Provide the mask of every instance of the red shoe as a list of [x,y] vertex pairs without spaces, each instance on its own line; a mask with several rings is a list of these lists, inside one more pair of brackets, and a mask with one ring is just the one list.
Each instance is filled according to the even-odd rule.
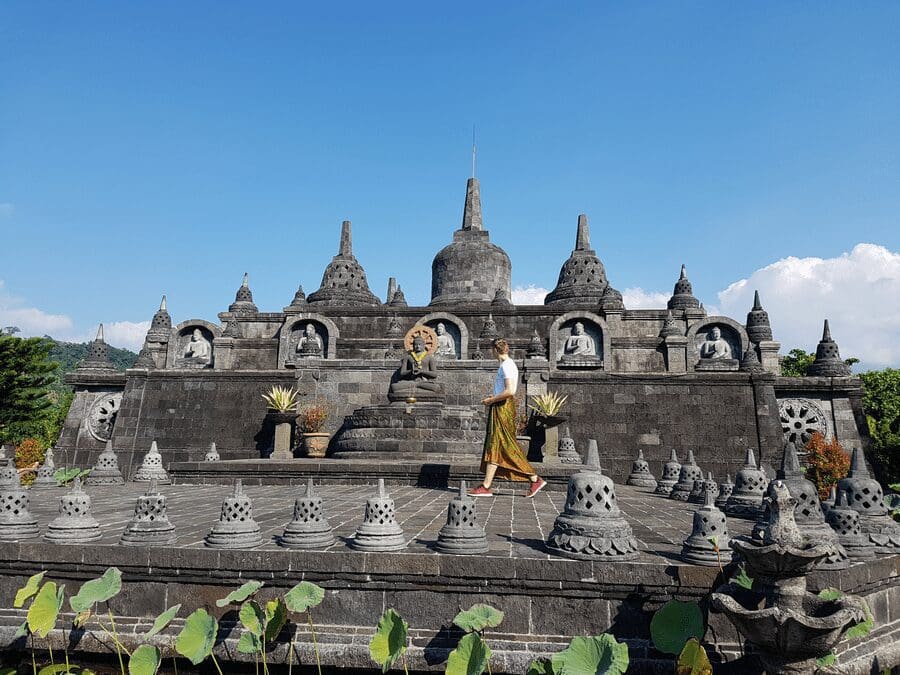
[[483,485],[468,491],[468,496],[479,497],[494,497],[493,492],[489,488],[485,488]]
[[538,480],[530,484],[529,490],[526,495],[526,497],[530,498],[534,497],[537,493],[547,485],[546,481],[538,477]]

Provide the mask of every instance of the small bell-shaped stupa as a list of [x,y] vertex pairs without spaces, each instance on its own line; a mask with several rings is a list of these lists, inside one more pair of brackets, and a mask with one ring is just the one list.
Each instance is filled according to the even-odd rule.
[[860,527],[860,514],[848,506],[845,492],[841,492],[837,496],[834,504],[830,507],[826,516],[826,521],[836,534],[839,542],[852,560],[872,560],[876,554],[876,545],[867,535],[862,533]]
[[900,524],[892,519],[884,502],[882,488],[878,481],[870,477],[862,449],[854,447],[851,459],[851,467],[848,476],[838,481],[837,492],[845,494],[848,506],[860,514],[860,531],[867,535],[876,546],[876,554],[893,554],[900,553]]
[[80,478],[75,478],[71,491],[61,496],[59,504],[59,515],[49,523],[47,531],[43,537],[51,543],[70,544],[88,543],[102,537],[102,533],[99,523],[93,516],[91,510],[91,497],[83,491]]
[[563,436],[559,438],[558,447],[558,456],[561,463],[570,464],[582,464],[582,459],[576,449],[576,445],[574,440],[570,435],[568,426],[565,427]]
[[718,495],[715,500],[715,505],[720,509],[724,509],[727,500],[731,495],[734,489],[734,485],[730,478],[730,474],[726,474],[726,480],[718,485]]
[[747,334],[751,343],[758,343],[764,341],[773,341],[773,335],[768,315],[761,305],[759,292],[755,290],[753,307],[747,315],[746,324]]
[[402,550],[407,547],[407,542],[403,535],[403,530],[396,520],[394,502],[386,492],[383,478],[379,478],[377,495],[367,500],[363,522],[358,528],[354,536],[348,544],[355,549],[368,552],[389,552]]
[[220,460],[220,456],[217,450],[216,443],[212,441],[208,450],[204,456],[204,462],[216,462]]
[[824,321],[822,338],[818,344],[814,361],[807,370],[807,376],[844,377],[851,375],[850,367],[841,359],[837,343],[832,339],[828,319]]
[[323,499],[315,492],[312,477],[310,477],[307,484],[305,494],[295,500],[292,520],[287,525],[278,543],[287,548],[303,550],[322,550],[335,543],[335,537],[324,511]]
[[235,300],[228,308],[228,312],[237,315],[246,315],[258,313],[258,309],[253,300],[252,292],[249,287],[249,277],[248,273],[244,273],[242,283],[235,295]]
[[86,485],[120,485],[125,483],[124,479],[119,468],[117,456],[114,450],[112,441],[108,440],[103,451],[98,457],[85,482]]
[[735,485],[732,493],[726,502],[725,511],[728,516],[755,519],[759,516],[762,506],[762,500],[769,482],[764,472],[757,467],[752,447],[747,448],[744,466],[736,473]]
[[171,482],[167,473],[163,466],[162,457],[158,449],[156,441],[153,441],[149,450],[145,455],[141,465],[132,477],[132,482],[149,482],[154,479],[160,484],[170,484]]
[[206,547],[225,549],[236,549],[251,548],[262,544],[260,528],[253,517],[252,501],[248,495],[244,494],[241,479],[236,479],[234,486],[233,494],[223,500],[220,517],[205,538]]
[[39,530],[37,520],[29,511],[29,498],[28,491],[21,484],[18,472],[13,461],[7,459],[0,462],[0,541],[16,541],[33,538],[39,536]]
[[732,552],[729,546],[730,539],[727,528],[726,516],[714,503],[715,496],[717,491],[717,485],[710,472],[708,479],[701,482],[704,487],[704,505],[693,514],[692,534],[683,542],[682,557],[685,561],[695,564],[706,566],[716,566],[728,564],[731,560]]
[[590,443],[584,467],[569,478],[565,509],[556,519],[547,543],[549,550],[556,554],[570,558],[590,560],[630,560],[638,554],[639,545],[617,504],[613,481],[602,473],[596,443]]
[[659,479],[655,493],[658,494],[668,496],[678,481],[682,465],[678,460],[676,450],[672,448],[669,461],[664,464],[662,477]]
[[679,278],[676,282],[673,290],[673,294],[666,305],[671,310],[700,309],[700,303],[698,299],[693,296],[691,283],[687,277],[685,265],[682,265]]
[[133,517],[126,527],[120,540],[120,544],[130,546],[141,546],[170,545],[176,541],[175,527],[170,522],[167,515],[167,498],[157,490],[157,481],[151,480],[147,492],[137,498]]
[[673,499],[681,501],[687,501],[694,486],[694,482],[698,480],[703,481],[703,473],[700,467],[696,464],[692,450],[689,450],[687,461],[681,466],[677,483],[673,487],[669,496]]
[[469,496],[466,490],[466,481],[461,481],[459,493],[451,499],[448,505],[448,511],[446,523],[439,532],[436,548],[440,553],[460,555],[468,555],[486,553],[488,549],[485,532],[477,520],[476,507],[476,500]]
[[652,489],[656,488],[657,482],[650,470],[648,462],[645,460],[642,449],[639,449],[638,456],[633,463],[631,473],[626,481],[626,485],[634,486]]
[[50,447],[45,453],[43,464],[38,469],[35,480],[32,484],[31,489],[33,490],[37,489],[54,488],[58,486],[58,481],[53,477],[56,470],[54,458],[54,448]]

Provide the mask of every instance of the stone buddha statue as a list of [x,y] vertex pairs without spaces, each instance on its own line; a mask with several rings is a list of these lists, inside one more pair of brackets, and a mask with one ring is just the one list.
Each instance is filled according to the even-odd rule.
[[298,342],[296,350],[301,358],[322,358],[324,354],[324,350],[322,338],[318,334],[313,323],[307,323],[304,329],[304,332]]
[[195,328],[190,339],[185,348],[183,356],[185,358],[194,360],[198,362],[208,363],[210,361],[212,349],[211,344],[203,335],[202,331],[198,328]]
[[443,399],[443,386],[435,380],[438,376],[437,359],[427,351],[423,338],[417,335],[413,338],[412,347],[402,358],[396,381],[390,385],[388,396],[391,401],[406,401],[411,398],[431,401]]
[[571,334],[564,344],[563,355],[565,357],[583,358],[588,357],[596,357],[597,355],[595,342],[592,337],[585,333],[584,323],[578,322],[574,326]]
[[457,355],[455,342],[452,336],[447,333],[445,324],[442,322],[437,324],[436,330],[437,340],[437,348],[434,355],[443,358],[456,359]]
[[707,340],[702,343],[700,349],[700,359],[733,359],[731,347],[722,337],[721,330],[717,327],[713,327],[707,335]]

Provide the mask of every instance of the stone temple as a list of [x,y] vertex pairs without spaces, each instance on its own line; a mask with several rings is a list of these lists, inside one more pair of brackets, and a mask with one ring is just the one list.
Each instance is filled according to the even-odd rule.
[[[154,315],[137,363],[123,374],[112,368],[101,333],[92,345],[89,358],[67,379],[77,392],[58,445],[77,465],[90,466],[111,439],[124,475],[131,476],[154,440],[166,464],[202,461],[212,441],[223,460],[258,459],[271,453],[274,434],[261,394],[276,384],[300,388],[301,404],[324,399],[329,405],[330,456],[436,461],[479,460],[484,422],[480,401],[491,384],[496,365],[490,357],[490,338],[506,336],[522,376],[521,388],[529,396],[552,391],[569,396],[563,414],[582,455],[590,437],[598,440],[603,469],[619,483],[623,482],[639,449],[657,476],[675,447],[681,457],[691,449],[699,466],[720,478],[741,468],[747,448],[754,448],[763,464],[775,464],[785,440],[804,441],[816,430],[852,448],[864,435],[860,383],[837,363],[811,378],[780,377],[779,344],[758,296],[745,317],[711,316],[693,293],[686,269],[673,270],[674,288],[666,308],[628,309],[601,261],[602,242],[591,241],[587,216],[577,216],[574,250],[561,264],[558,281],[541,307],[511,304],[511,259],[491,237],[483,222],[479,181],[468,179],[461,225],[432,261],[431,303],[412,307],[393,277],[383,299],[372,292],[347,220],[341,227],[337,253],[325,267],[320,287],[306,296],[301,286],[282,309],[274,311],[256,306],[246,274],[231,303],[216,319],[191,317],[174,324],[165,300]],[[418,404],[420,414],[443,425],[439,434],[422,422],[392,441],[376,429],[399,424],[387,396],[404,349],[403,337],[417,326],[427,327],[439,368],[440,394]],[[556,431],[531,441],[550,463],[556,455]],[[828,333],[822,362],[838,349]],[[810,328],[822,319],[810,316]]]

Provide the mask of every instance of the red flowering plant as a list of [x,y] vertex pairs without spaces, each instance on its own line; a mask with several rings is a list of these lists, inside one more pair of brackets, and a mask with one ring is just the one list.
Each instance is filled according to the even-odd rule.
[[[15,464],[17,469],[20,470],[21,481],[23,485],[30,485],[36,476],[36,470],[40,464],[44,460],[45,450],[44,446],[37,439],[27,438],[20,443],[16,448],[15,453]],[[21,471],[24,469],[29,469],[26,471]]]
[[814,432],[805,446],[807,451],[807,466],[806,477],[816,485],[820,498],[824,499],[828,497],[831,487],[848,474],[850,467],[850,458],[836,439],[826,440],[820,432]]

